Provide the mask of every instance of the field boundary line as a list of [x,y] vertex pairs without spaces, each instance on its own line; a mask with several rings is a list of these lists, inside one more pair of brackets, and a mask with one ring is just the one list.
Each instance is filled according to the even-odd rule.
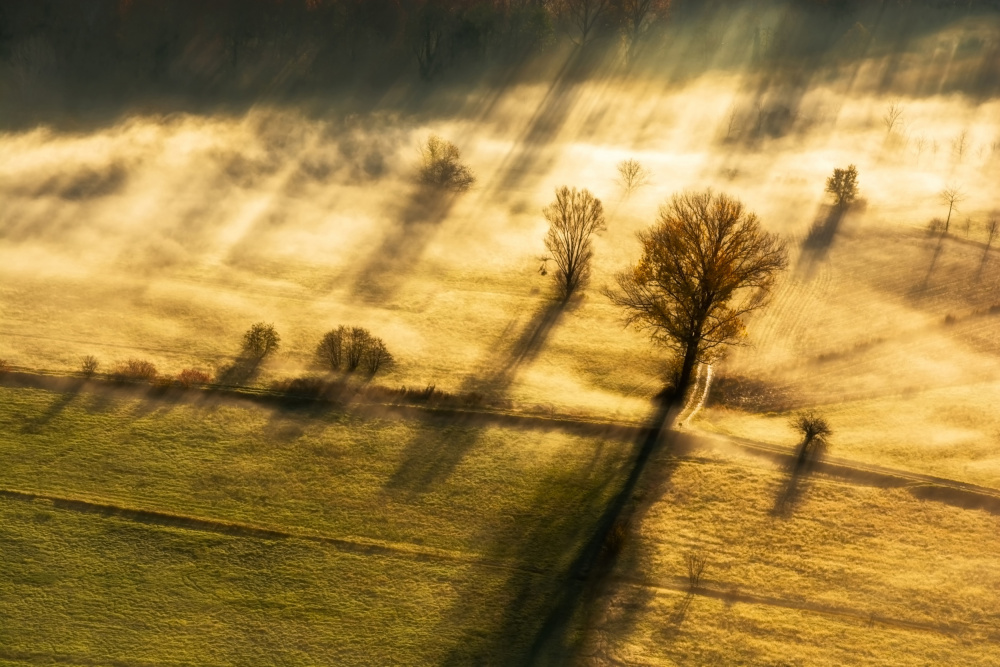
[[746,592],[738,588],[722,589],[702,585],[692,588],[685,584],[655,583],[623,577],[613,577],[612,580],[632,587],[649,589],[658,592],[680,593],[720,600],[732,604],[737,603],[776,607],[836,618],[858,620],[870,627],[881,625],[903,630],[931,632],[951,637],[959,636],[965,628],[957,628],[949,625],[920,622],[886,616],[851,608],[780,597],[757,595]]
[[[81,390],[121,394],[130,398],[161,400],[181,396],[191,405],[199,405],[216,399],[244,401],[254,406],[262,399],[281,405],[283,401],[323,405],[345,413],[368,418],[462,419],[463,425],[473,425],[477,422],[502,426],[563,430],[569,433],[624,440],[639,437],[651,429],[647,424],[616,420],[603,420],[556,413],[548,415],[511,411],[368,401],[333,402],[291,398],[270,390],[240,387],[172,388],[164,389],[149,385],[119,385],[109,382],[89,380],[81,376],[18,370],[6,373],[8,379],[20,379],[22,382],[7,382],[0,374],[0,384],[16,388],[27,387],[62,393]],[[968,509],[983,509],[1000,515],[1000,489],[888,467],[829,457],[818,463],[817,470],[858,484],[900,487],[908,486],[917,497],[949,503]],[[673,433],[690,435],[709,440],[721,441],[754,454],[787,459],[793,455],[793,447],[773,444],[688,426],[683,431],[672,429]],[[948,493],[964,494],[964,498],[947,498]],[[63,386],[45,386],[47,378]],[[136,395],[135,388],[146,389],[142,395]]]
[[430,547],[409,543],[390,542],[361,538],[336,537],[314,533],[264,527],[251,524],[154,510],[141,509],[77,498],[12,489],[0,488],[0,498],[31,503],[38,501],[50,503],[55,509],[112,517],[134,522],[237,537],[277,541],[288,540],[299,540],[331,546],[342,552],[398,558],[459,562],[513,572],[548,577],[551,573],[543,569],[523,567],[465,552]]

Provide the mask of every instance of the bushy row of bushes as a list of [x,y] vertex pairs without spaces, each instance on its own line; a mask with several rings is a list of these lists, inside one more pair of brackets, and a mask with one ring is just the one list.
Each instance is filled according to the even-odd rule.
[[374,336],[365,328],[354,326],[348,327],[341,325],[325,334],[317,347],[316,356],[319,362],[325,369],[335,372],[339,371],[354,372],[360,368],[372,375],[394,363],[394,359],[381,338]]

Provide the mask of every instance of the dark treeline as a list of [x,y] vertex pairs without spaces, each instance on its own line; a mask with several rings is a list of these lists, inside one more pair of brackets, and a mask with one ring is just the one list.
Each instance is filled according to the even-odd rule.
[[[539,56],[569,47],[604,56],[613,52],[639,71],[661,66],[666,57],[677,58],[677,44],[684,42],[690,66],[813,57],[836,51],[839,57],[870,55],[871,48],[903,49],[908,38],[960,18],[998,12],[1000,0],[786,0],[777,4],[748,0],[4,0],[0,5],[0,83],[8,101],[15,95],[22,105],[61,99],[120,102],[121,98],[153,92],[219,98],[240,93],[253,96],[328,92],[348,86],[378,90],[403,79],[428,81],[513,71]],[[728,63],[707,56],[726,48]],[[733,38],[731,24],[738,16],[742,33]],[[756,19],[772,18],[767,27]]]

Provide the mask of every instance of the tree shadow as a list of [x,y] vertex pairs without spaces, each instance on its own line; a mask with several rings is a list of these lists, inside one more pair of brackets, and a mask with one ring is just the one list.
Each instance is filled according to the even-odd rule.
[[257,358],[244,355],[240,355],[234,359],[232,363],[219,369],[217,373],[216,383],[225,386],[240,386],[245,385],[252,381],[258,374],[262,360]]
[[[535,633],[523,664],[563,664],[567,657],[579,655],[586,639],[585,630],[593,625],[592,618],[604,589],[608,575],[614,568],[619,554],[615,548],[608,548],[615,543],[611,538],[616,526],[629,526],[636,509],[635,491],[652,454],[673,448],[676,444],[673,438],[667,443],[663,436],[671,427],[679,411],[679,406],[673,401],[662,401],[637,442],[637,451],[629,469],[629,474],[595,523],[593,531],[566,571],[556,597],[549,604],[549,611]],[[670,477],[673,467],[664,470],[662,482]]]
[[420,261],[428,245],[437,233],[441,223],[446,219],[455,201],[455,194],[438,188],[421,185],[416,187],[407,199],[394,214],[395,222],[387,231],[380,244],[366,259],[354,280],[352,294],[370,302],[382,302],[396,294],[402,284]]
[[846,209],[836,205],[831,206],[823,205],[801,246],[801,252],[798,263],[797,270],[800,274],[811,275],[818,264],[825,260],[833,244],[846,213]]
[[915,291],[920,292],[926,291],[929,288],[930,282],[942,252],[945,235],[941,234],[938,238],[936,245],[926,272],[923,279],[918,286],[916,286]]
[[[451,417],[444,437],[437,438],[429,447],[427,440],[418,433],[413,436],[405,447],[401,463],[387,483],[385,488],[418,493],[423,492],[446,479],[461,461],[480,441],[480,431],[469,427],[478,419],[474,416],[461,418]],[[536,357],[567,306],[567,300],[552,300],[544,303],[532,316],[511,345],[501,361],[466,378],[459,390],[461,394],[489,393],[495,397],[503,397],[513,382],[519,369]]]
[[21,434],[37,434],[42,432],[46,426],[56,418],[77,398],[84,383],[82,379],[75,379],[55,397],[45,410],[36,416],[25,421],[21,429]]
[[790,518],[800,503],[809,487],[810,478],[822,462],[826,448],[822,441],[815,441],[811,443],[806,442],[800,443],[792,460],[788,465],[788,477],[782,485],[771,511],[772,516],[784,518]]

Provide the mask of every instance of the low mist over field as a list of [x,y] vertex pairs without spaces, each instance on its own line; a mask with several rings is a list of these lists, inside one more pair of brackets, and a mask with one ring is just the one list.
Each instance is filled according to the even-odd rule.
[[[0,391],[9,393],[0,461],[0,500],[88,504],[119,519],[251,537],[275,531],[316,548],[425,553],[442,571],[412,574],[449,585],[447,601],[410,580],[400,591],[406,626],[388,620],[397,608],[349,612],[312,638],[299,634],[295,650],[270,637],[263,664],[364,664],[369,636],[337,635],[339,622],[390,632],[378,660],[408,664],[882,664],[990,664],[1000,632],[997,590],[955,588],[996,567],[1000,477],[1000,7],[991,2],[724,2],[601,0],[364,3],[343,1],[202,3],[162,0],[78,3],[14,1],[0,10]],[[708,192],[738,199],[782,253],[772,279],[746,279],[735,294],[762,293],[717,348],[707,335],[694,350],[666,328],[626,326],[623,276],[649,275],[646,229],[669,216],[674,195]],[[51,655],[101,660],[236,664],[245,658],[247,631],[229,606],[212,655],[184,643],[126,655],[75,626]],[[602,207],[579,287],[560,290],[553,210],[562,186],[589,190]],[[0,637],[0,662],[40,660],[29,603]],[[451,144],[472,185],[428,177],[434,146]],[[191,548],[223,570],[245,556],[217,545]],[[134,439],[155,443],[160,427],[172,463],[145,461]],[[67,588],[51,626],[88,617]],[[827,179],[855,167],[858,190],[839,202]],[[923,519],[936,541],[937,566],[918,560]],[[329,562],[330,580],[350,571],[354,597],[368,594],[354,565]],[[249,327],[272,324],[277,349],[254,348]],[[0,598],[34,600],[15,571]],[[81,553],[96,558],[85,528],[65,523]],[[328,492],[313,455],[328,457],[339,486]],[[895,653],[870,650],[881,615]],[[30,516],[10,515],[11,530],[38,540]],[[828,520],[845,544],[864,544],[849,555],[822,536]],[[324,590],[308,609],[339,609],[338,592]],[[443,569],[466,562],[500,568],[489,576]],[[832,625],[794,636],[800,613]],[[367,351],[350,366],[350,337],[362,329]],[[119,445],[129,461],[120,478],[108,474]],[[255,582],[241,582],[241,602],[256,610]],[[678,271],[685,280],[708,261],[702,254]],[[196,625],[205,620],[181,604],[171,613]],[[509,490],[506,475],[518,476],[515,499],[493,506]],[[475,536],[461,534],[475,498]],[[630,185],[620,166],[631,159],[639,175]],[[133,418],[144,424],[131,435],[114,429]],[[682,370],[686,349],[695,366],[688,385]],[[399,575],[379,574],[389,597]],[[199,592],[214,586],[199,568]],[[371,362],[375,340],[388,355]]]

